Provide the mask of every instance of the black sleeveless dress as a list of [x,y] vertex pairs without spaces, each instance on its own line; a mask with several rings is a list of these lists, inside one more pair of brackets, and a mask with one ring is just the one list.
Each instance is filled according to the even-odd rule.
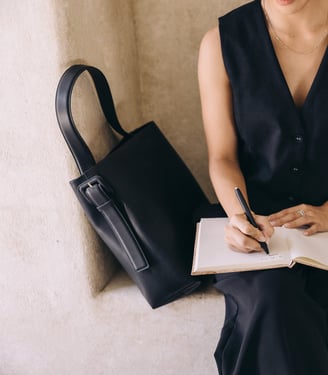
[[[327,49],[304,105],[297,109],[280,67],[267,29],[264,15],[259,1],[253,1],[220,18],[219,26],[224,63],[232,86],[234,118],[239,141],[238,150],[241,168],[244,175],[251,207],[257,213],[268,214],[301,203],[320,205],[328,200],[328,56]],[[216,287],[225,294],[226,306],[226,319],[215,355],[220,375],[328,375],[328,327],[327,323],[328,309],[328,272],[304,266],[298,265],[290,269],[286,268],[260,271],[223,274],[216,276]]]
[[230,80],[233,94],[233,105],[235,122],[239,138],[239,156],[241,167],[245,177],[251,206],[255,212],[267,214],[301,203],[320,205],[328,199],[328,48],[302,108],[296,107],[278,62],[266,25],[260,2],[255,1],[237,9],[221,18],[219,23],[224,63]]

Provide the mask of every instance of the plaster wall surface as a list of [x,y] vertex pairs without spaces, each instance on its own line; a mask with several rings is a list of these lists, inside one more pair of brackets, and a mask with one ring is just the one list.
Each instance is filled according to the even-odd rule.
[[[212,289],[194,295],[154,311],[150,309],[134,285],[117,266],[86,221],[67,181],[79,175],[58,128],[54,110],[54,98],[58,80],[65,69],[76,62],[98,66],[109,79],[120,119],[126,129],[130,130],[151,119],[155,120],[186,161],[207,191],[211,194],[207,175],[206,154],[201,125],[196,73],[197,51],[201,37],[207,29],[215,25],[217,15],[242,2],[223,0],[190,1],[116,0],[31,0],[24,2],[17,0],[2,0],[0,16],[0,50],[2,65],[0,77],[0,106],[2,117],[0,128],[0,171],[1,175],[0,228],[0,320],[1,324],[0,347],[0,375],[100,375],[155,374],[216,374],[212,355],[224,317],[223,297]],[[73,111],[76,121],[97,159],[103,157],[114,140],[111,133],[103,127],[104,121],[93,95],[88,76],[83,76],[74,93]]]
[[155,118],[171,142],[183,158],[211,200],[216,201],[208,176],[207,153],[202,124],[197,74],[198,51],[201,40],[207,30],[217,26],[218,17],[246,2],[239,0],[208,0],[200,2],[195,0],[139,0],[133,2],[139,60],[140,82],[143,114],[144,118]]

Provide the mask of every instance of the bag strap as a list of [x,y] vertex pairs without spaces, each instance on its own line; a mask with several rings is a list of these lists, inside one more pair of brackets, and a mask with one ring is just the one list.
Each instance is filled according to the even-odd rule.
[[84,65],[73,65],[65,71],[60,80],[57,89],[55,103],[56,113],[59,126],[73,156],[81,174],[82,174],[95,164],[94,157],[78,131],[73,120],[71,109],[71,97],[74,85],[77,79],[83,72],[88,71],[95,85],[101,107],[106,118],[111,127],[122,136],[127,137],[130,135],[121,126],[117,117],[113,100],[109,85],[105,77],[101,71],[95,67]]

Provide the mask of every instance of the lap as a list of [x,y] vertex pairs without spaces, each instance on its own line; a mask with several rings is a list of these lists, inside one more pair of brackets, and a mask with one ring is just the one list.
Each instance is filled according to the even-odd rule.
[[315,301],[318,305],[328,311],[328,295],[327,291],[328,279],[328,272],[314,268],[298,264],[291,268],[281,268],[266,270],[229,273],[215,275],[215,282],[214,286],[223,293],[230,296],[236,300],[240,300],[248,304],[253,304],[257,301],[263,299],[268,299],[273,302],[290,301],[294,301],[301,298],[310,298]]

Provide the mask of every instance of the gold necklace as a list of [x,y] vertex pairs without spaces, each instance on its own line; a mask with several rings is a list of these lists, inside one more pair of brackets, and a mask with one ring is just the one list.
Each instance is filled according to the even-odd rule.
[[[278,35],[266,10],[265,1],[263,0],[263,8],[265,17],[267,21],[267,23],[271,29],[273,33],[274,38],[285,48],[286,48],[295,53],[304,55],[308,55],[313,53],[321,44],[326,38],[328,34],[328,27],[326,27],[323,34],[317,44],[309,50],[307,51],[300,51],[295,49],[284,42]],[[328,13],[327,15],[326,22],[325,22],[327,25],[328,17]]]

